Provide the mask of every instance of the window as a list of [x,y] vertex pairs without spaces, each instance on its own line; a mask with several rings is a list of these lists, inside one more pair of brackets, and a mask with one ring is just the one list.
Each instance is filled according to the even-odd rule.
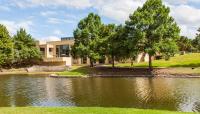
[[45,54],[45,48],[40,48],[40,51],[43,57]]
[[45,48],[40,48],[40,51],[43,52],[45,51]]
[[69,45],[60,45],[56,46],[56,53],[57,57],[69,57],[70,55],[70,49]]
[[49,52],[53,52],[53,48],[49,48]]

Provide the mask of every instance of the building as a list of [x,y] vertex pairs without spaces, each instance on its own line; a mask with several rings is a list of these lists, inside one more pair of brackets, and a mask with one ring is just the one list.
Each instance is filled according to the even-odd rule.
[[55,63],[52,65],[62,65],[71,66],[73,62],[73,57],[72,59],[71,54],[70,52],[71,48],[74,43],[74,39],[71,37],[65,37],[60,39],[62,40],[60,41],[53,41],[47,42],[44,44],[39,44],[40,51],[41,51],[44,63],[49,63],[47,64]]
[[[64,37],[60,39],[62,40],[60,41],[54,41],[46,42],[45,44],[41,44],[37,43],[38,44],[37,46],[40,50],[42,54],[43,60],[43,64],[54,65],[59,65],[72,66],[74,64],[90,64],[89,58],[82,58],[74,59],[71,55],[71,48],[74,44],[74,38],[72,37]],[[136,62],[147,62],[149,58],[148,55],[149,54],[142,53],[140,54],[139,54],[136,60]],[[94,62],[97,64],[107,64],[112,62],[107,58],[109,57],[105,57],[104,59]]]

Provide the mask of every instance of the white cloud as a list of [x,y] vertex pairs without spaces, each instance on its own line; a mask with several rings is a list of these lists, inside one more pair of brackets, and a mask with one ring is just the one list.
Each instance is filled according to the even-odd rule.
[[52,6],[59,7],[57,6],[70,7],[79,9],[83,9],[91,6],[90,1],[88,0],[19,0],[21,1],[17,0],[13,0],[14,4],[19,7],[24,8],[28,7],[41,6],[45,7],[48,6]]
[[177,5],[183,4],[196,3],[200,3],[200,0],[164,0],[170,4],[177,4],[175,5],[179,4]]
[[54,30],[53,33],[54,34],[59,36],[60,35],[64,35],[62,31],[58,30]]
[[197,14],[200,14],[200,9],[195,8],[187,5],[179,5],[181,6],[173,7],[172,8],[172,14],[176,19],[178,21],[182,23],[180,24],[185,24],[196,25],[199,21],[200,23],[200,16]]
[[43,16],[49,16],[56,15],[56,12],[54,11],[44,11],[39,13]]
[[33,22],[29,20],[25,21],[16,22],[14,21],[0,20],[0,24],[2,24],[7,27],[7,28],[11,35],[14,35],[18,29],[19,30],[21,28],[27,29],[25,30],[28,32],[30,32],[31,28],[31,27],[33,24]]
[[56,24],[67,23],[74,23],[76,21],[66,19],[52,18],[48,18],[47,22],[52,24]]
[[127,18],[128,19],[129,14],[136,10],[139,7],[137,6],[142,6],[142,5],[144,1],[145,0],[94,0],[96,1],[92,1],[93,6],[99,13],[99,14],[110,18],[116,20],[120,22],[124,22]]
[[170,6],[171,10],[171,14],[175,19],[180,26],[181,30],[181,35],[183,35],[187,36],[191,38],[194,38],[196,34],[197,29],[200,27],[200,16],[197,14],[200,14],[200,9],[198,9],[188,5],[179,5],[177,6]]

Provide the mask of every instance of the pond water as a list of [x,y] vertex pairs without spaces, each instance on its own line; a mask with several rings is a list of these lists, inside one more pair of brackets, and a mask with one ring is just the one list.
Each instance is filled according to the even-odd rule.
[[192,111],[196,112],[200,112],[200,79],[196,78],[62,78],[58,78],[26,76],[16,76],[13,75],[9,76],[0,76],[0,107],[10,107],[33,106],[78,106],[85,107],[89,106],[94,107],[128,107],[146,109],[154,109],[169,110],[190,112]]

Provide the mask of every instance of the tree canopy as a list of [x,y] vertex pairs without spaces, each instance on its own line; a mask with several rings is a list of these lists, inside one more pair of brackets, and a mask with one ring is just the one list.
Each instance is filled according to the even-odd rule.
[[192,41],[192,43],[195,49],[199,52],[200,52],[200,29],[199,27],[198,32],[195,39]]
[[14,43],[14,64],[22,65],[26,65],[28,63],[30,65],[35,62],[41,59],[41,55],[39,50],[36,46],[36,42],[29,33],[28,35],[26,31],[26,30],[21,28],[17,33],[18,34],[14,35],[13,39]]
[[192,44],[192,40],[188,38],[185,36],[181,36],[179,40],[177,40],[177,44],[179,48],[179,51],[186,51],[191,52],[193,47]]
[[13,56],[13,43],[8,31],[5,26],[0,24],[0,67],[2,67],[2,66],[10,63],[13,57],[12,54]]
[[104,43],[106,48],[105,47],[105,51],[104,51],[106,56],[111,58],[112,62],[112,67],[114,67],[115,60],[119,60],[118,61],[127,57],[127,49],[125,44],[126,42],[125,31],[124,27],[121,25],[117,26],[113,24],[108,24],[110,25],[105,25],[104,28],[105,38],[106,39]]
[[[147,0],[143,7],[139,7],[131,16],[130,14],[130,18],[127,22],[126,20],[127,35],[130,40],[131,38],[133,42],[133,44],[137,43],[138,49],[142,52],[148,53],[149,55],[149,68],[152,69],[152,56],[157,54],[158,53],[166,54],[166,50],[171,50],[169,52],[172,51],[173,47],[177,45],[174,43],[179,37],[180,30],[173,18],[169,15],[170,13],[170,9],[164,5],[163,6],[162,0]],[[162,49],[163,45],[167,45],[168,46],[164,48],[170,48],[168,49]]]
[[82,57],[86,57],[90,58],[90,63],[92,67],[93,65],[93,63],[98,59],[101,57],[99,53],[100,49],[98,44],[101,42],[101,38],[100,33],[102,25],[101,20],[101,19],[97,14],[91,13],[88,16],[80,21],[77,28],[74,32],[75,43],[73,47],[76,56]]

